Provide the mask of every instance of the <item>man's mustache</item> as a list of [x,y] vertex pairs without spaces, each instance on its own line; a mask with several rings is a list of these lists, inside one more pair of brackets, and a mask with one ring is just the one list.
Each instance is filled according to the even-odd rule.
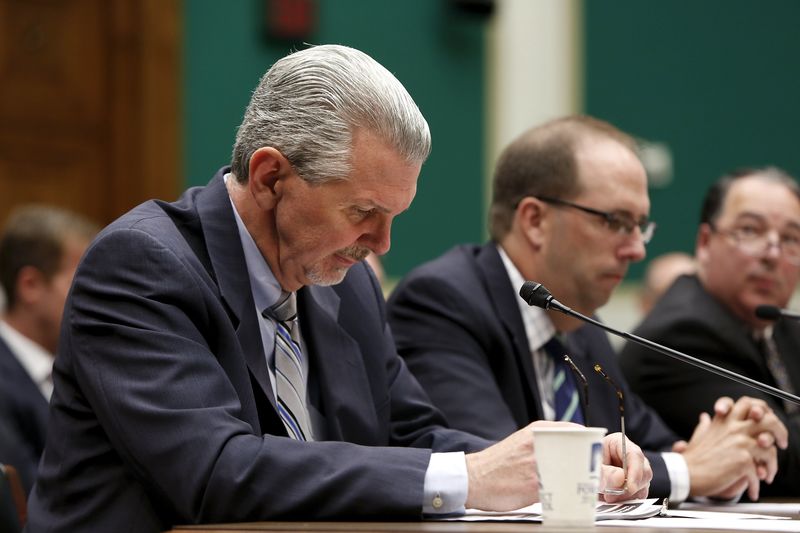
[[349,247],[342,249],[336,253],[338,255],[351,259],[355,261],[360,261],[366,258],[369,253],[371,249],[360,246],[354,245]]

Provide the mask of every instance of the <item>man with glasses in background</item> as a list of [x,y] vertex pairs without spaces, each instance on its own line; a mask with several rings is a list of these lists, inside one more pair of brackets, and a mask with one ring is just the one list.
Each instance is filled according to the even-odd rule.
[[[735,403],[722,398],[712,406],[715,416],[704,415],[689,443],[679,440],[658,415],[629,390],[605,333],[565,315],[528,306],[517,294],[525,279],[540,282],[561,302],[584,314],[591,314],[606,303],[631,263],[645,258],[645,245],[653,234],[645,170],[636,156],[633,139],[604,121],[576,116],[554,120],[524,133],[505,149],[496,167],[490,216],[491,243],[460,246],[413,271],[397,286],[389,301],[389,317],[400,354],[452,426],[492,439],[501,438],[534,420],[567,420],[617,431],[621,430],[618,394],[624,401],[625,423],[629,437],[646,451],[654,473],[649,494],[681,501],[690,496],[738,497],[745,488],[751,497],[758,497],[760,480],[772,481],[776,470],[776,445],[786,447],[786,430],[764,401],[745,397]],[[567,352],[588,382],[582,403],[576,376],[562,359]]]
[[[759,306],[773,306],[773,312],[788,305],[800,277],[800,187],[793,178],[777,168],[742,170],[722,177],[710,188],[704,201],[696,244],[697,274],[678,278],[637,330],[637,334],[795,394],[800,392],[800,326],[793,320],[770,321],[755,315]],[[699,413],[710,408],[717,396],[723,395],[735,398],[750,394],[767,403],[788,428],[790,447],[778,453],[780,471],[771,487],[765,487],[765,495],[800,496],[800,411],[796,405],[650,352],[630,343],[622,351],[622,365],[630,384],[679,435],[689,436]]]

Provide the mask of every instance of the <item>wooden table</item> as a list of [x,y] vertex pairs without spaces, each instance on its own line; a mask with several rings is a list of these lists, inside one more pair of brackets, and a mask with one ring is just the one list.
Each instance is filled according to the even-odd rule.
[[[565,530],[547,528],[538,523],[526,522],[473,522],[441,521],[377,522],[267,522],[186,526],[177,526],[172,533],[195,531],[210,533],[273,532],[282,533],[295,533],[299,532],[320,533],[342,533],[347,532],[370,533],[534,533],[564,533]],[[662,528],[644,527],[599,526],[594,529],[596,533],[671,533],[711,533],[729,530],[720,529],[712,530],[706,529],[684,528],[667,530]],[[783,503],[797,503],[797,499],[767,499],[766,502]],[[793,517],[798,523],[797,531],[800,531],[800,514]],[[702,510],[719,511],[722,509],[710,506]],[[730,506],[728,510],[736,512],[736,506]]]
[[[197,531],[208,533],[275,532],[282,533],[308,532],[313,533],[341,533],[348,532],[371,533],[535,533],[565,533],[564,529],[547,528],[538,523],[524,522],[444,522],[423,521],[419,522],[264,522],[217,525],[183,526],[176,527],[172,532],[176,533],[180,532]],[[694,529],[669,529],[645,527],[638,528],[611,526],[595,527],[596,533],[669,533],[717,532],[722,530]]]

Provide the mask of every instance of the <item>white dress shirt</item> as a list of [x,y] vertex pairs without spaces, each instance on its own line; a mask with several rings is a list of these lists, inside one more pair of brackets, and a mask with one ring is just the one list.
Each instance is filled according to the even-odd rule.
[[52,371],[54,356],[41,346],[19,332],[3,320],[0,320],[0,336],[8,346],[12,353],[30,376],[48,402],[53,392]]

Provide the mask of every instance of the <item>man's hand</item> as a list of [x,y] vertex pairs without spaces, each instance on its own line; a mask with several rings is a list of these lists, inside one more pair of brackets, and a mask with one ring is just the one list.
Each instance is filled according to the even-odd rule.
[[503,440],[479,452],[466,455],[466,462],[468,478],[468,494],[465,507],[493,511],[507,511],[517,509],[539,501],[539,483],[535,458],[533,433],[531,429],[534,425],[571,426],[571,423],[545,422],[539,421],[522,428]]
[[[571,427],[574,423],[537,421],[514,433],[502,441],[480,452],[466,455],[466,461],[469,487],[466,507],[485,510],[500,511],[514,510],[539,501],[539,488],[532,426]],[[629,441],[625,444],[627,448],[628,476],[626,495],[605,498],[610,501],[646,496],[652,474],[650,467],[638,446]],[[603,463],[601,474],[601,486],[622,486],[624,479],[621,467],[621,435],[615,434],[603,438]]]
[[[630,440],[626,440],[627,480],[622,468],[622,433],[614,433],[603,438],[603,463],[601,471],[600,491],[604,500],[608,502],[646,498],[653,473],[650,465],[640,448]],[[625,493],[618,495],[602,494],[604,488],[621,488],[624,484]]]
[[689,442],[679,441],[673,446],[673,450],[682,453],[689,470],[691,483],[690,496],[710,496],[725,499],[737,498],[745,489],[752,500],[758,499],[760,481],[772,482],[777,471],[777,447],[784,448],[788,445],[788,434],[787,429],[764,401],[748,397],[742,397],[734,403],[731,398],[722,397],[715,403],[713,420],[707,413],[702,413],[698,424]]

